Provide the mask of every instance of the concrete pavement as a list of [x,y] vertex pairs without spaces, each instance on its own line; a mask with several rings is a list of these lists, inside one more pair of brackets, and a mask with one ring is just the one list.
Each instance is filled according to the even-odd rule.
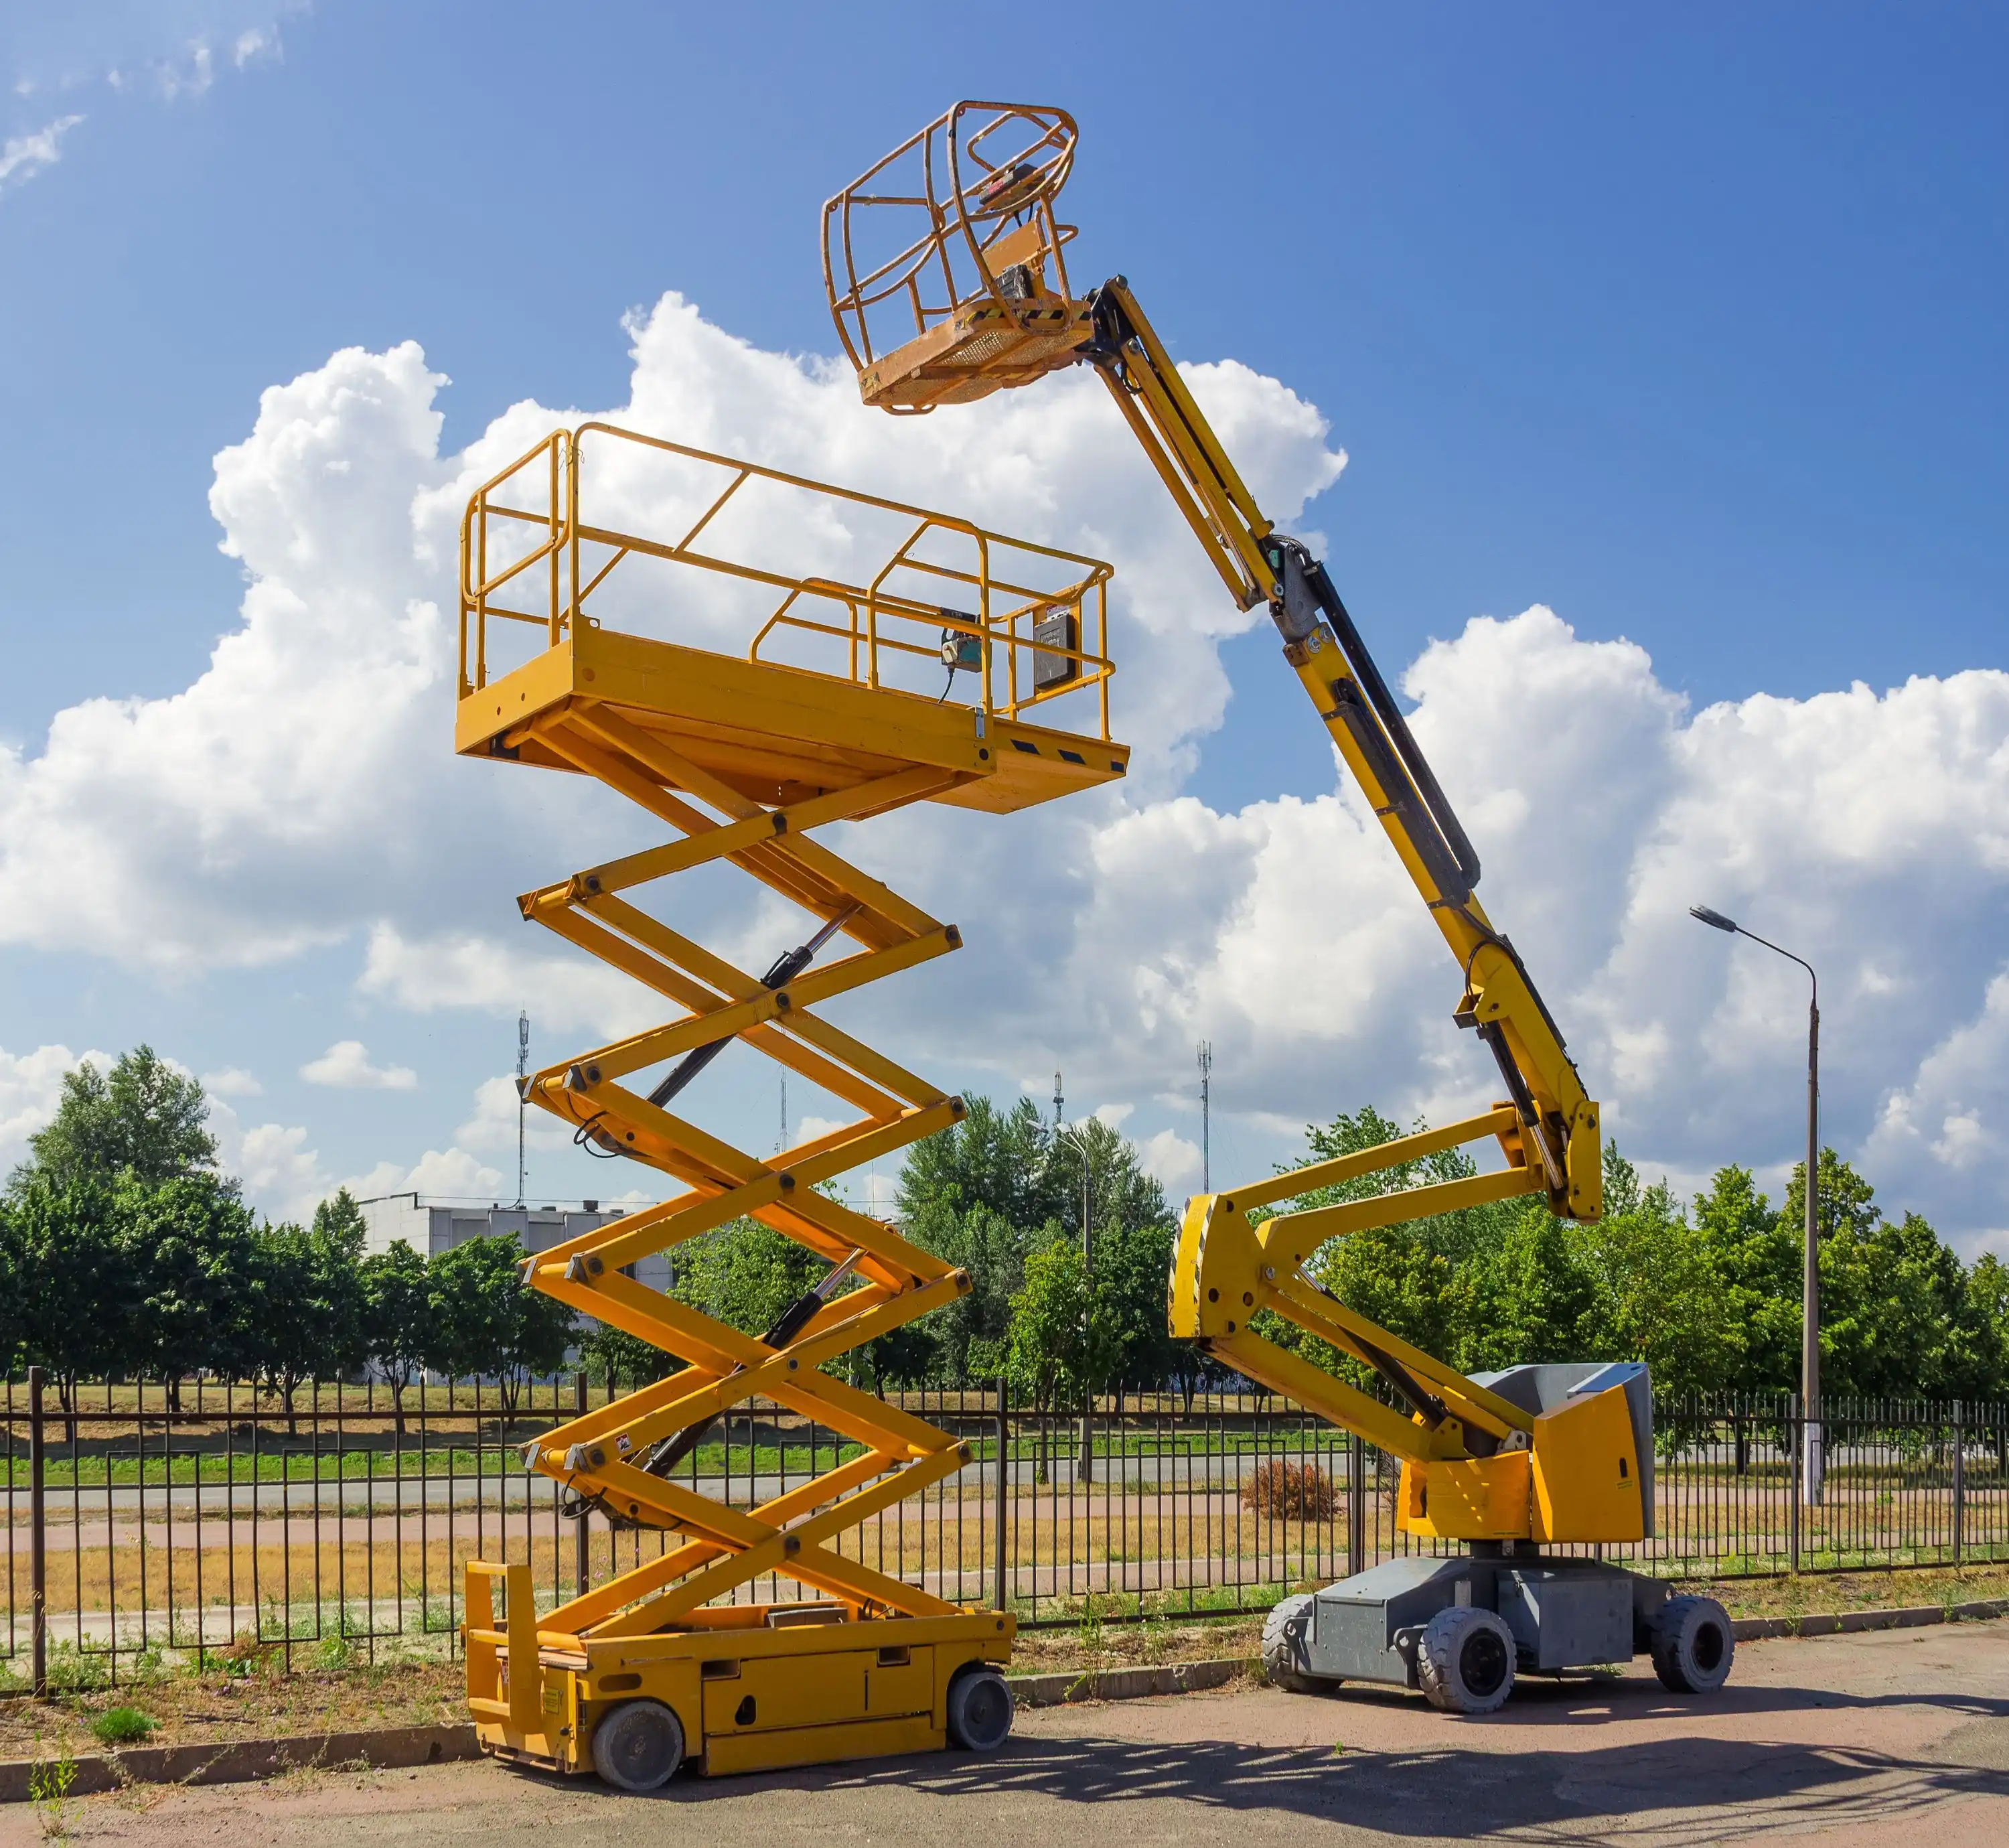
[[[92,1798],[76,1825],[86,1842],[352,1848],[396,1837],[484,1848],[548,1848],[556,1831],[597,1848],[689,1840],[714,1848],[824,1848],[880,1842],[915,1848],[1148,1841],[1188,1848],[1364,1848],[1471,1840],[1656,1848],[1791,1838],[1797,1843],[1965,1848],[2009,1843],[2009,1626],[2000,1623],[1742,1645],[1732,1686],[1713,1701],[1668,1697],[1648,1673],[1525,1688],[1504,1715],[1488,1721],[1450,1721],[1408,1696],[1362,1691],[1316,1699],[1260,1689],[1021,1714],[1012,1744],[990,1761],[953,1754],[711,1782],[684,1777],[655,1798],[638,1799],[481,1764],[410,1773],[314,1774],[283,1783]],[[0,1816],[0,1845],[39,1840],[40,1825],[23,1806]]]

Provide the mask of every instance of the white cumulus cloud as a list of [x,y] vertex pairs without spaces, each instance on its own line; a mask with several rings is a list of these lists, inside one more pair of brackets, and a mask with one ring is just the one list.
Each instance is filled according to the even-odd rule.
[[371,1064],[365,1045],[351,1038],[332,1044],[322,1055],[301,1066],[299,1075],[310,1084],[338,1089],[379,1089],[406,1091],[416,1089],[417,1076],[412,1068],[399,1066],[381,1067]]
[[[980,515],[995,528],[1113,560],[1116,731],[1139,747],[1127,785],[1009,818],[920,808],[827,838],[965,933],[966,950],[827,1010],[909,1064],[1019,1076],[1063,1067],[1072,1092],[1122,1111],[1175,1196],[1195,1182],[1193,1144],[1147,1113],[1211,1040],[1216,1116],[1272,1135],[1369,1101],[1401,1119],[1483,1105],[1498,1080],[1450,1017],[1459,976],[1372,814],[1345,785],[1222,812],[1189,793],[1189,777],[1229,697],[1219,644],[1264,619],[1232,608],[1096,380],[1082,372],[920,420],[865,412],[846,369],[753,348],[671,294],[634,322],[632,389],[612,421],[896,498]],[[1796,1147],[1805,992],[1791,964],[1694,926],[1686,906],[1710,902],[1806,956],[1821,970],[1829,1140],[1866,1163],[1891,1205],[1916,1205],[1970,1245],[2009,1225],[2009,1099],[2000,1077],[2009,1022],[2009,675],[1986,671],[1691,710],[1636,644],[1600,633],[1600,612],[1475,615],[1398,673],[1419,736],[1485,859],[1484,903],[1525,953],[1621,1145],[1685,1182],[1731,1158],[1777,1171]],[[661,836],[635,809],[584,780],[452,757],[455,535],[469,490],[577,410],[515,405],[458,454],[440,451],[439,374],[412,343],[374,353],[351,349],[264,395],[250,435],[218,456],[211,508],[247,580],[241,613],[190,686],[165,699],[107,696],[55,713],[40,750],[0,749],[0,941],[17,956],[59,948],[182,982],[335,947],[377,1008],[533,1014],[542,1031],[615,1036],[663,1019],[663,1002],[515,917],[512,895]],[[1272,515],[1290,527],[1345,463],[1319,412],[1280,383],[1228,360],[1187,372]],[[679,928],[754,967],[800,938],[799,917],[724,876],[682,881],[661,898]],[[383,1166],[353,1185],[493,1196],[514,1101],[489,1080],[448,1147]],[[615,467],[600,479],[611,521],[655,530],[688,502],[689,486]],[[716,603],[664,607],[710,646],[746,646]],[[790,527],[788,544],[861,552],[862,527]],[[260,1149],[281,1186],[307,1150],[281,1130]]]

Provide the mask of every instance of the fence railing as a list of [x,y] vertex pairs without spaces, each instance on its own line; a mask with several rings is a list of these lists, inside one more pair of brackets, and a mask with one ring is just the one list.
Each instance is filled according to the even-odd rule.
[[[664,1536],[561,1518],[558,1484],[522,1468],[520,1445],[607,1397],[605,1384],[570,1376],[506,1392],[490,1384],[303,1386],[292,1405],[247,1386],[199,1379],[167,1385],[5,1385],[6,1608],[0,1685],[112,1680],[160,1654],[321,1665],[395,1649],[456,1649],[462,1566],[472,1558],[530,1563],[544,1609],[661,1551]],[[845,1550],[958,1602],[1005,1606],[1030,1626],[1260,1611],[1287,1592],[1430,1546],[1395,1531],[1394,1463],[1283,1399],[1252,1394],[1105,1399],[1090,1412],[1040,1410],[988,1385],[893,1396],[970,1445],[969,1466],[845,1534]],[[2009,1406],[1830,1400],[1823,1412],[1827,1467],[1819,1504],[1806,1505],[1798,1474],[1805,1422],[1793,1399],[1710,1398],[1659,1405],[1654,1536],[1603,1552],[1673,1576],[1717,1577],[1858,1567],[2009,1561]],[[734,1409],[679,1467],[679,1480],[742,1507],[768,1501],[842,1460],[848,1441],[781,1407],[760,1400]],[[744,1587],[753,1598],[794,1594],[787,1580]]]

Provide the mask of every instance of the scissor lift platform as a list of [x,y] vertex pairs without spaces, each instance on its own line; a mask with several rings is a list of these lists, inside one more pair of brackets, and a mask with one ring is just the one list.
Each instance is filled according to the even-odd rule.
[[[1003,814],[1121,777],[1129,752],[1109,736],[1105,564],[941,516],[598,424],[556,432],[474,494],[463,528],[457,751],[594,777],[681,835],[522,896],[522,913],[683,1007],[680,1017],[533,1073],[523,1092],[597,1153],[640,1160],[682,1186],[664,1200],[526,1261],[530,1282],[578,1311],[677,1355],[684,1367],[526,1444],[525,1464],[561,1484],[571,1513],[665,1536],[660,1553],[543,1612],[527,1563],[476,1561],[466,1566],[468,1697],[484,1750],[524,1762],[651,1789],[688,1758],[708,1775],[1003,1740],[1012,1713],[1002,1680],[1015,1622],[865,1563],[866,1523],[966,1466],[968,1445],[827,1371],[827,1363],[969,1292],[967,1275],[819,1185],[961,1120],[963,1104],[822,1018],[821,1003],[960,947],[961,935],[810,837],[814,828],[930,800]],[[763,1339],[731,1327],[636,1279],[638,1260],[746,1218],[784,1234],[831,1268]],[[747,1154],[679,1116],[679,1094],[728,1041],[768,1056],[859,1115],[768,1157]],[[810,914],[807,940],[757,977],[696,943],[629,896],[669,874],[729,863]],[[716,1419],[757,1397],[842,1439],[842,1460],[752,1508],[728,1506],[673,1470]],[[817,964],[817,952],[841,933],[853,952]]]
[[553,768],[572,768],[540,736],[576,707],[605,706],[753,800],[787,805],[907,771],[930,768],[944,774],[934,800],[993,813],[1007,813],[1125,776],[1130,753],[1128,746],[945,702],[582,624],[526,663],[462,700],[456,720],[456,749],[465,755],[505,757]]

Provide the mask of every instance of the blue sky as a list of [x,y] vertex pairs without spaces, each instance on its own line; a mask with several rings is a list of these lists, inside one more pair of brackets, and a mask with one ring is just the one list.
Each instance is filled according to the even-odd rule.
[[[1640,644],[1659,687],[1703,708],[2003,667],[2004,119],[1998,85],[2009,26],[1989,8],[1240,7],[1100,8],[980,53],[934,9],[573,7],[257,4],[8,8],[0,17],[0,143],[26,147],[0,189],[0,534],[5,544],[0,740],[33,759],[55,714],[95,697],[168,698],[198,679],[245,591],[207,508],[216,452],[247,437],[264,390],[323,366],[337,349],[419,341],[445,388],[442,451],[459,452],[510,405],[618,406],[630,388],[624,314],[677,289],[717,326],[771,353],[834,352],[816,264],[815,212],[827,192],[959,94],[1061,101],[1082,122],[1078,268],[1126,271],[1182,360],[1235,359],[1319,406],[1349,466],[1309,511],[1348,600],[1392,669],[1471,622],[1547,605],[1584,640]],[[420,1013],[358,997],[355,935],[281,957],[176,974],[58,943],[0,949],[0,1048],[122,1046],[144,1034],[197,1069],[255,1070],[262,1112],[306,1129],[334,1176],[443,1145],[514,1037],[494,1009]],[[1233,696],[1182,787],[1220,814],[1333,788],[1330,757],[1260,632],[1220,644]],[[1838,1140],[1871,1137],[1892,1087],[1975,1022],[2009,945],[1993,896],[1948,941],[1969,978],[1903,1072],[1863,1071],[1830,1105]],[[343,1038],[417,1076],[411,1090],[333,1091],[295,1074]],[[1274,1100],[1215,1143],[1263,1165],[1285,1148]],[[1706,1137],[1641,1112],[1639,1133],[1682,1172],[1706,1165]],[[470,926],[517,889],[476,864],[455,870]],[[1350,1069],[1336,1094],[1305,1097],[1300,1118],[1355,1102],[1374,1077]],[[1761,1161],[1791,1149],[1790,1109],[1753,1131],[1780,1146],[1720,1151]],[[1176,1123],[1143,1093],[1122,1098],[1137,1130]],[[1790,1077],[1789,991],[1769,1032]],[[1766,871],[1742,866],[1740,892],[1763,906]],[[1547,864],[1566,892],[1571,860],[1562,839]]]

